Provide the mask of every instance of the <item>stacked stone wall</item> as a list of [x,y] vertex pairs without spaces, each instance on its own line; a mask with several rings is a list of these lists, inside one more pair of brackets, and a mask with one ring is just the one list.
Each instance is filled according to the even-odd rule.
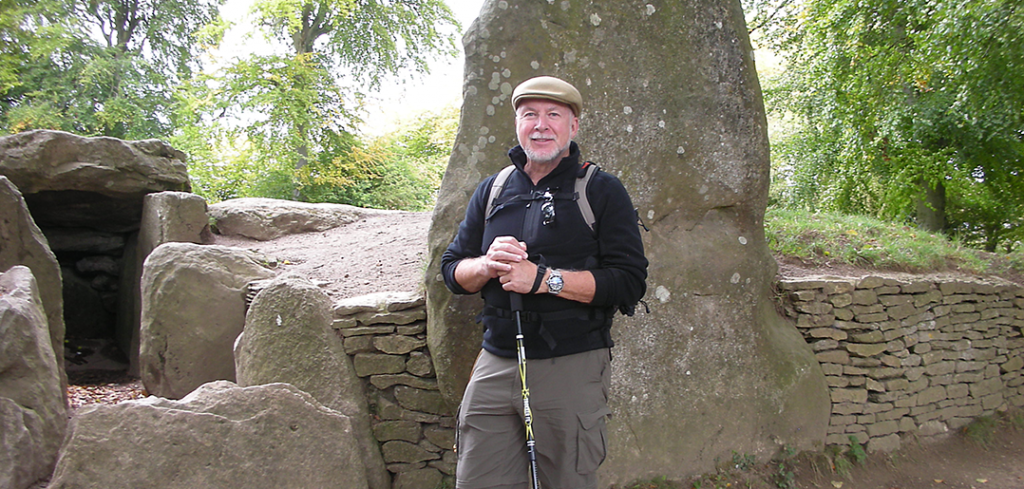
[[902,280],[872,276],[859,279],[804,279],[780,281],[783,307],[813,349],[830,386],[832,409],[826,445],[846,445],[851,435],[871,451],[889,451],[898,449],[903,435],[932,436],[960,428],[977,417],[1024,406],[1024,288],[1015,285],[949,280]]
[[432,362],[426,346],[426,317],[425,300],[422,294],[385,293],[347,299],[334,304],[334,327],[343,340],[345,351],[351,356],[357,375],[363,380],[373,418],[371,424],[388,470],[393,474],[394,489],[434,487],[455,474],[454,431],[454,417],[440,394]]

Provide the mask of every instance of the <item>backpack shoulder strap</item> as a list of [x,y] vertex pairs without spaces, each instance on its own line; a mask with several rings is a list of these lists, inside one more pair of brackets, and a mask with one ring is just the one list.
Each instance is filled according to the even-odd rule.
[[499,172],[496,177],[491,186],[486,200],[487,204],[486,211],[484,215],[485,220],[489,218],[495,206],[495,201],[501,195],[504,186],[510,176],[515,169],[515,165],[508,165]]
[[575,182],[575,192],[577,199],[577,204],[584,219],[591,231],[594,232],[595,228],[596,218],[587,196],[587,187],[593,176],[600,170],[599,166],[591,162],[587,161],[582,166],[581,171],[585,173],[577,178]]

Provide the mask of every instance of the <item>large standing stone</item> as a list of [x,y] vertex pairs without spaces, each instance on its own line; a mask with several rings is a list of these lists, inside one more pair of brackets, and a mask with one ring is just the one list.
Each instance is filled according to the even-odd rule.
[[66,385],[66,377],[63,362],[65,327],[63,316],[63,299],[61,270],[54,254],[49,247],[47,240],[35,223],[19,190],[6,177],[0,176],[0,273],[5,271],[16,265],[23,265],[31,269],[38,287],[47,320],[51,347],[57,359],[62,385]]
[[140,339],[140,371],[142,380],[150,394],[177,399],[182,397],[203,383],[215,380],[235,380],[233,344],[245,325],[245,298],[248,282],[274,277],[274,273],[263,265],[259,255],[245,250],[219,246],[205,246],[188,243],[167,243],[156,248],[145,261],[142,279],[142,305]]
[[616,343],[610,400],[614,415],[609,425],[609,455],[601,471],[604,483],[621,483],[654,474],[677,478],[714,469],[715,459],[727,459],[732,451],[768,459],[784,444],[803,449],[824,441],[830,409],[828,390],[821,369],[795,327],[777,314],[769,297],[775,268],[762,228],[770,180],[765,116],[740,1],[692,0],[677,2],[510,2],[490,0],[465,36],[466,68],[460,129],[438,198],[429,239],[431,261],[428,269],[429,343],[443,392],[457,403],[479,344],[479,331],[472,318],[479,308],[477,299],[453,299],[439,278],[439,259],[462,217],[470,194],[481,179],[508,164],[506,149],[515,143],[510,95],[514,86],[529,77],[548,74],[570,80],[582,93],[584,106],[578,139],[584,156],[622,179],[650,232],[642,233],[651,266],[646,300],[651,312],[617,319],[612,331]]
[[371,489],[391,489],[391,481],[370,426],[370,415],[361,381],[356,375],[350,357],[345,353],[340,339],[332,329],[333,314],[330,300],[326,294],[307,279],[293,275],[285,275],[275,279],[256,295],[246,316],[245,328],[235,344],[235,362],[237,382],[241,386],[257,385],[278,382],[288,383],[310,394],[326,407],[339,411],[349,417]]
[[190,191],[184,154],[159,140],[127,141],[106,137],[83,137],[64,132],[37,130],[0,137],[0,175],[5,175],[22,191],[37,223],[41,228],[56,227],[80,227],[113,232],[125,232],[137,229],[141,214],[143,196],[149,193],[170,190]]
[[142,266],[149,254],[161,244],[172,242],[185,242],[199,244],[211,241],[206,201],[200,196],[190,193],[169,191],[149,194],[143,199],[142,218],[138,235],[128,244],[130,248],[123,258],[125,268],[120,277],[120,290],[122,294],[118,303],[118,314],[115,336],[119,346],[129,356],[130,374],[139,375],[139,332],[141,309],[140,285]]
[[242,198],[228,200],[211,205],[209,211],[218,233],[227,236],[236,235],[258,240],[270,240],[285,235],[326,230],[351,223],[368,214],[390,212],[381,210],[365,209],[343,204],[309,203],[263,198]]
[[83,408],[71,421],[68,438],[48,489],[64,489],[88,487],[117,489],[152,488],[244,488],[248,489],[369,488],[347,417],[321,405],[309,395],[285,383],[243,388],[222,381],[204,385],[181,401],[171,401],[154,397],[112,405],[96,405]]
[[67,415],[60,371],[50,341],[49,329],[41,297],[31,270],[23,266],[15,266],[5,273],[0,274],[0,488],[21,489],[51,475],[66,428]]

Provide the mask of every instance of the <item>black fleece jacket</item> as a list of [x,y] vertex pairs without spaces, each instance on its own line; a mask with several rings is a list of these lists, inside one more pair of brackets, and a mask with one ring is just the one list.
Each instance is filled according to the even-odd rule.
[[[486,220],[487,197],[496,175],[492,175],[479,184],[472,196],[457,235],[442,257],[442,273],[446,284],[453,293],[469,294],[455,279],[454,272],[460,260],[484,255],[495,237],[509,235],[526,242],[530,261],[565,270],[588,270],[594,275],[596,290],[591,304],[583,304],[549,294],[525,295],[523,329],[528,358],[549,358],[612,346],[609,332],[612,314],[617,310],[631,315],[637,303],[645,293],[648,261],[645,257],[634,208],[622,183],[610,173],[597,172],[588,185],[587,196],[596,217],[595,230],[590,231],[573,197],[575,178],[582,176],[579,147],[572,142],[569,155],[535,186],[524,171],[527,157],[519,145],[509,150],[509,156],[516,169],[509,178],[490,218]],[[498,280],[492,278],[481,291],[486,305],[482,318],[484,326],[483,348],[496,355],[514,359],[516,326],[510,313],[509,293],[503,290]],[[540,196],[546,191],[554,195],[555,220],[546,225],[542,224]]]

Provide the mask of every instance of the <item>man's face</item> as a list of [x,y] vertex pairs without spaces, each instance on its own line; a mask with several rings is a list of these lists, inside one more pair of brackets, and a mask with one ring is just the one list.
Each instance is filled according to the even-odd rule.
[[519,142],[530,162],[541,164],[556,163],[568,154],[571,141],[575,138],[578,128],[578,119],[567,105],[544,99],[525,99],[516,110],[516,129]]

